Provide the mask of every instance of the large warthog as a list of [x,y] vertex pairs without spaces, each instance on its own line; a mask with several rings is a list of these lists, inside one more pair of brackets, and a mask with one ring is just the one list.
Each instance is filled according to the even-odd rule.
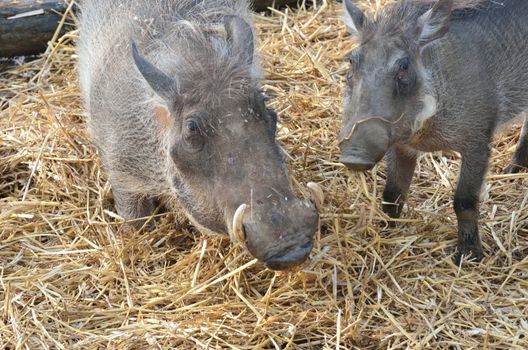
[[111,184],[117,212],[126,219],[144,218],[152,214],[160,202],[177,201],[194,224],[202,230],[230,234],[243,242],[252,255],[272,269],[284,269],[303,262],[310,253],[318,218],[314,205],[308,201],[298,199],[293,192],[275,135],[277,122],[275,113],[266,107],[264,97],[259,88],[260,70],[254,54],[254,36],[247,1],[215,0],[130,0],[124,1],[88,0],[81,3],[80,40],[78,44],[79,72],[83,96],[89,115],[88,125],[92,137],[99,151]]
[[[410,185],[419,151],[453,150],[459,152],[462,158],[458,184],[454,199],[454,207],[458,221],[458,236],[457,263],[463,255],[478,260],[484,256],[478,232],[479,196],[488,164],[490,140],[497,127],[521,114],[528,105],[528,0],[476,1],[430,0],[398,1],[386,6],[373,18],[369,18],[349,0],[344,0],[345,20],[351,34],[358,39],[359,45],[347,57],[351,64],[347,79],[344,107],[343,127],[340,136],[341,162],[352,170],[369,170],[386,155],[387,180],[383,196],[383,209],[391,218],[399,216]],[[526,121],[512,165],[505,170],[511,173],[528,166],[528,121]]]

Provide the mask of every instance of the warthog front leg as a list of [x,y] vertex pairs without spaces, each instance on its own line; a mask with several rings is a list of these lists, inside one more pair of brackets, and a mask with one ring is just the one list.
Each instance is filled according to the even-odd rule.
[[516,150],[511,163],[505,170],[504,172],[514,174],[512,173],[517,173],[523,169],[528,168],[528,115],[526,115],[524,123]]
[[383,194],[383,198],[382,207],[384,212],[392,218],[397,218],[400,216],[410,185],[416,165],[417,153],[416,151],[405,146],[393,146],[388,152],[386,156],[387,170],[387,176],[386,185]]
[[482,144],[478,147],[473,148],[468,152],[462,153],[462,158],[461,167],[458,184],[454,199],[454,208],[457,216],[458,226],[458,241],[457,252],[454,260],[459,265],[463,256],[468,257],[474,261],[480,261],[483,257],[483,251],[478,230],[479,206],[479,200],[481,188],[483,184],[488,164],[489,152],[489,146],[486,144]]
[[154,197],[150,197],[133,192],[128,191],[118,186],[113,185],[112,190],[116,209],[119,215],[126,220],[134,220],[128,224],[131,224],[134,228],[139,228],[144,224],[148,217],[152,215],[158,207],[159,203],[158,199]]

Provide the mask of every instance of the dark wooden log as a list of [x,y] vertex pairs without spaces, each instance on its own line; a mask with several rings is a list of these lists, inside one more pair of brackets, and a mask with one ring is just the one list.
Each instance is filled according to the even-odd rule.
[[[47,43],[53,36],[61,19],[61,15],[67,8],[66,4],[64,0],[0,0],[0,57],[11,57],[15,56],[37,54],[43,52],[46,48]],[[253,0],[254,9],[257,11],[265,11],[270,7],[279,8],[287,5],[294,6],[298,4],[299,0]],[[119,1],[117,0],[107,0],[110,1]]]
[[265,11],[269,8],[267,7],[280,8],[286,6],[286,5],[291,6],[295,6],[299,3],[303,1],[301,0],[253,0],[253,6],[256,11]]
[[0,56],[7,57],[11,57],[21,55],[37,54],[45,50],[46,44],[53,36],[62,17],[60,14],[66,9],[66,5],[64,1],[60,0],[0,0]]

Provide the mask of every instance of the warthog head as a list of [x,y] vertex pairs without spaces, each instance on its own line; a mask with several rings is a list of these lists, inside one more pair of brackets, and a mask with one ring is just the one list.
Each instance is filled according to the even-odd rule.
[[344,0],[345,21],[350,33],[358,39],[359,45],[346,56],[351,65],[347,78],[344,105],[343,127],[339,136],[341,153],[341,162],[353,170],[368,170],[383,158],[386,152],[393,143],[408,139],[436,110],[436,100],[430,92],[430,73],[425,70],[423,52],[426,45],[442,37],[448,31],[449,19],[452,8],[452,0],[439,0],[432,6],[432,1],[423,1],[422,12],[416,10],[421,8],[416,6],[399,6],[393,11],[382,12],[374,19],[369,19],[349,0]]
[[265,98],[257,87],[258,79],[255,72],[253,34],[250,25],[240,18],[233,16],[226,18],[224,39],[192,36],[175,62],[158,67],[142,56],[133,44],[134,61],[140,73],[161,101],[154,111],[161,135],[165,140],[169,177],[180,202],[192,220],[199,228],[219,233],[227,233],[244,244],[252,255],[272,269],[284,269],[303,262],[311,252],[313,237],[318,225],[318,215],[311,201],[298,199],[292,190],[279,146],[275,138],[277,115],[265,106]]

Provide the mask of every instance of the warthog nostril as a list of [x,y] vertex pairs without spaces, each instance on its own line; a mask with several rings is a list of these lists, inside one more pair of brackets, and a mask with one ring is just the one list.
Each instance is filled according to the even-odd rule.
[[358,157],[352,156],[342,156],[339,161],[343,164],[348,168],[355,171],[366,171],[372,169],[376,164],[376,162],[368,161],[365,160]]
[[313,244],[310,240],[309,242],[299,245],[291,246],[267,259],[264,262],[267,267],[272,270],[285,270],[300,264],[306,260],[312,249]]

